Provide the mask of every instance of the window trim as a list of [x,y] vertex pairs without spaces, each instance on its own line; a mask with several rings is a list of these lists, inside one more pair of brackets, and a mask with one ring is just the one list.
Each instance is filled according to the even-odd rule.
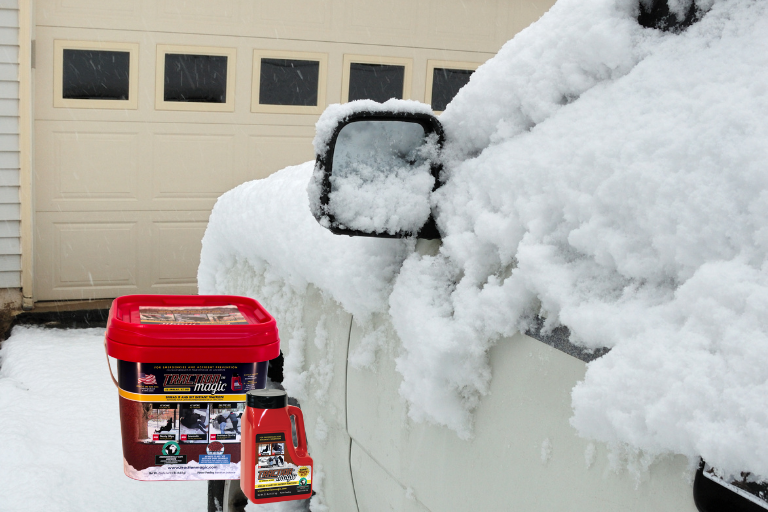
[[[53,108],[115,109],[126,110],[136,110],[138,106],[138,77],[139,67],[138,62],[139,44],[122,42],[67,40],[54,39],[53,67]],[[123,51],[129,52],[129,91],[127,100],[106,100],[63,98],[63,50]]]
[[[327,75],[328,53],[318,53],[291,51],[254,49],[253,56],[251,94],[251,113],[310,114],[320,114],[326,109]],[[271,58],[315,61],[319,61],[317,99],[317,106],[259,104],[261,64],[261,58]]]
[[[235,93],[237,48],[200,46],[157,44],[156,57],[155,100],[155,110],[180,111],[233,112],[235,108]],[[226,103],[184,102],[164,101],[165,54],[176,54],[222,56],[227,56]]]
[[[427,60],[427,70],[425,96],[425,103],[431,106],[434,74],[434,68],[440,68],[462,70],[468,70],[475,71],[483,63],[460,61],[455,61],[433,60]],[[444,111],[433,111],[438,115]]]
[[378,56],[348,54],[344,54],[343,60],[342,79],[342,91],[341,100],[343,104],[349,102],[349,83],[351,72],[351,64],[354,63],[404,66],[403,88],[402,99],[406,100],[411,99],[412,81],[413,59],[409,58]]

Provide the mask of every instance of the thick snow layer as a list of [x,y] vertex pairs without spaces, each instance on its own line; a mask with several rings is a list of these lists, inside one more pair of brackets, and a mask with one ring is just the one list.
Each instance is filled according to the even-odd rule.
[[[403,346],[397,364],[411,417],[449,426],[463,437],[471,436],[472,410],[489,388],[488,348],[499,338],[527,328],[533,315],[545,316],[548,326],[568,325],[574,341],[589,347],[611,346],[609,354],[589,364],[585,380],[574,389],[572,423],[583,436],[656,455],[670,452],[702,457],[727,473],[746,471],[768,478],[768,364],[768,171],[768,3],[751,0],[707,0],[696,3],[708,11],[699,22],[677,35],[637,25],[638,0],[560,0],[541,20],[519,34],[476,73],[441,116],[448,138],[445,154],[446,184],[431,197],[444,242],[437,256],[419,255],[407,244],[332,236],[315,223],[299,190],[308,183],[311,164],[285,170],[264,181],[244,185],[220,198],[205,236],[200,272],[200,292],[213,293],[242,289],[233,272],[241,269],[257,299],[261,293],[276,304],[300,304],[303,283],[312,282],[355,315],[388,309]],[[320,119],[316,146],[327,141],[328,124],[347,106],[338,106]],[[362,367],[373,364],[366,355],[355,362]]]

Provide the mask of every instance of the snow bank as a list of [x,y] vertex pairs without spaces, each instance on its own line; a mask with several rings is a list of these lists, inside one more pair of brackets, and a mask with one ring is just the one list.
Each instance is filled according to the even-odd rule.
[[[589,364],[586,379],[573,390],[573,425],[585,436],[619,446],[628,444],[652,456],[669,452],[704,458],[727,473],[749,471],[768,478],[768,416],[764,407],[768,394],[768,227],[768,22],[768,4],[749,0],[698,1],[709,13],[681,34],[664,33],[637,25],[638,0],[561,0],[541,20],[518,35],[475,73],[441,117],[448,139],[445,155],[447,183],[431,197],[444,242],[438,256],[419,256],[407,245],[375,245],[374,240],[334,237],[315,224],[300,191],[309,179],[311,164],[287,169],[265,181],[243,185],[219,200],[204,241],[200,292],[223,292],[235,266],[247,260],[254,282],[294,283],[292,300],[300,301],[302,283],[312,282],[355,315],[388,308],[404,349],[397,362],[411,417],[449,426],[463,437],[471,436],[472,410],[488,389],[487,349],[499,338],[527,328],[534,314],[546,316],[548,326],[568,325],[574,341],[589,347],[613,347],[607,355]],[[316,145],[322,146],[327,128],[321,118]]]

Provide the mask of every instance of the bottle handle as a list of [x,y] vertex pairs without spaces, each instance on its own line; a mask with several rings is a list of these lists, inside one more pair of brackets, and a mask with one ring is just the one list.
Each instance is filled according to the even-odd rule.
[[307,455],[307,443],[303,415],[301,409],[297,407],[288,405],[286,408],[289,416],[293,416],[295,420],[297,432],[298,446],[296,447],[297,455],[302,456],[302,457]]

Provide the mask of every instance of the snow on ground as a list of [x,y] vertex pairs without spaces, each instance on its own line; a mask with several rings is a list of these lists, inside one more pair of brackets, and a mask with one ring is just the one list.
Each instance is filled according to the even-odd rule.
[[[138,482],[124,475],[117,390],[109,377],[103,345],[104,329],[64,330],[17,326],[0,350],[0,437],[0,512],[76,512],[162,510],[207,511],[207,482]],[[306,510],[306,502],[263,506],[249,504],[247,511],[281,512]]]
[[[490,378],[486,352],[499,338],[526,328],[535,314],[570,328],[573,340],[588,347],[611,346],[611,353],[589,364],[586,379],[573,390],[573,425],[583,436],[645,452],[648,458],[670,452],[703,458],[728,473],[748,471],[768,478],[768,417],[764,405],[768,397],[768,227],[768,3],[751,0],[700,0],[696,5],[707,12],[700,21],[678,35],[637,25],[638,0],[560,0],[541,20],[519,34],[475,73],[440,118],[449,140],[444,154],[447,183],[431,197],[444,242],[437,256],[419,255],[409,242],[332,236],[312,219],[305,190],[312,171],[311,162],[241,186],[219,198],[203,242],[199,284],[201,293],[245,292],[263,301],[299,344],[303,342],[298,313],[306,284],[311,282],[357,317],[388,309],[403,346],[397,365],[411,417],[451,427],[462,437],[471,436],[472,410],[487,392]],[[288,384],[305,364],[289,342],[286,372]],[[320,143],[329,127],[318,126]]]
[[0,436],[3,440],[0,452],[0,511],[99,511],[176,510],[203,511],[207,510],[207,482],[180,482],[162,483],[134,481],[124,475],[117,390],[109,377],[103,345],[104,329],[58,330],[16,326],[0,351],[0,411]]

